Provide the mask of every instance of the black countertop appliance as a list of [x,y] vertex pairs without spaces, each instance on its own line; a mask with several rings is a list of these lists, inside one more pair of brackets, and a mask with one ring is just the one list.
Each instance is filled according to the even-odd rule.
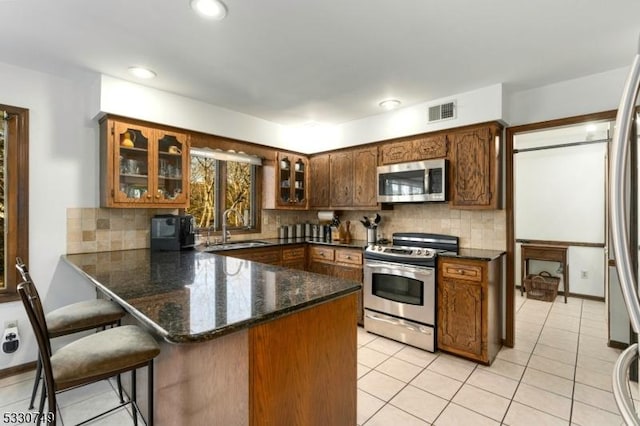
[[193,249],[195,245],[195,224],[193,216],[189,215],[175,215],[170,214],[166,215],[157,215],[151,218],[150,243],[150,247],[152,251],[175,251],[180,250]]

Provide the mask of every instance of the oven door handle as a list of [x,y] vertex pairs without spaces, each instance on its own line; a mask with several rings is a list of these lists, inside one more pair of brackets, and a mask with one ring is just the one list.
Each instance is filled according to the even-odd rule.
[[403,272],[407,272],[417,274],[426,275],[428,276],[434,274],[434,269],[430,267],[424,267],[420,268],[402,264],[383,262],[375,262],[367,261],[364,265],[365,268],[369,268],[373,271],[389,272],[393,272],[394,269]]

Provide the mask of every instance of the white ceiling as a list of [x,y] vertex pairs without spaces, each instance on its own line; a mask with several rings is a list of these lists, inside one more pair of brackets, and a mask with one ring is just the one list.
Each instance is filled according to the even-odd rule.
[[70,76],[89,71],[135,81],[126,71],[130,65],[145,65],[157,71],[157,79],[140,83],[285,125],[296,125],[311,122],[337,124],[383,112],[376,104],[384,98],[398,98],[407,106],[499,83],[512,92],[630,65],[640,32],[640,0],[439,0],[224,0],[230,12],[224,21],[207,21],[195,15],[185,0],[0,0],[0,62]]

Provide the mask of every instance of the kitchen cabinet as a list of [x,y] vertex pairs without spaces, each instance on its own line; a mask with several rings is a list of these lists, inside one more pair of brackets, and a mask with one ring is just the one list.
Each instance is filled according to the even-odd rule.
[[[309,250],[309,256],[308,271],[352,280],[361,283],[363,278],[363,269],[362,265],[363,259],[363,255],[362,250],[349,248],[335,248],[330,246],[316,245],[310,245]],[[362,290],[358,291],[358,324],[363,325],[363,313]]]
[[489,365],[494,359],[501,347],[502,321],[501,307],[502,269],[503,256],[492,260],[483,260],[441,257],[438,260],[437,300],[438,312],[437,320],[438,328],[437,340],[439,349],[479,362]]
[[448,157],[448,142],[446,134],[426,135],[408,137],[399,141],[383,143],[380,147],[380,161],[381,165],[385,165],[398,163]]
[[306,244],[299,244],[301,245],[286,246],[282,247],[281,264],[284,267],[292,269],[302,270],[306,270]]
[[139,121],[107,116],[100,121],[101,159],[101,205],[105,207],[136,208],[183,208],[189,206],[189,139],[187,133],[166,127],[147,124]]
[[309,159],[310,175],[309,208],[326,208],[330,207],[330,181],[329,168],[330,154],[325,154],[312,157]]
[[378,152],[376,146],[367,148],[359,149],[338,152],[330,155],[330,201],[331,207],[368,208],[378,208],[376,193],[377,187],[376,181],[377,177],[376,172]]
[[353,150],[353,170],[354,176],[353,185],[354,189],[352,206],[356,207],[368,207],[377,208],[377,173],[378,151],[376,147]]
[[305,270],[306,264],[306,244],[295,244],[295,245],[259,247],[255,248],[231,250],[225,250],[217,252],[215,254],[228,256],[257,262],[267,264],[286,267],[292,269]]
[[308,204],[307,183],[308,185],[308,159],[302,156],[281,152],[277,154],[276,175],[276,183],[277,187],[276,196],[276,208],[295,209],[306,209]]
[[330,194],[330,202],[332,207],[347,207],[351,206],[353,199],[353,155],[351,151],[345,151],[332,154],[330,158],[330,175],[331,179]]
[[280,246],[276,246],[272,247],[266,247],[232,250],[227,250],[216,252],[216,254],[228,256],[251,261],[267,264],[279,266],[281,265],[282,257],[282,250]]
[[454,132],[449,135],[451,147],[450,154],[450,208],[487,209],[496,209],[500,207],[500,151],[502,126],[497,123],[491,123]]

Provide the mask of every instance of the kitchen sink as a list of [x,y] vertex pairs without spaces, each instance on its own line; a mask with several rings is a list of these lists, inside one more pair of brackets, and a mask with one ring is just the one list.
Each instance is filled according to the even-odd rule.
[[274,243],[264,241],[256,240],[246,240],[244,241],[236,241],[224,243],[216,244],[212,244],[208,246],[202,245],[198,248],[202,251],[209,252],[237,249],[253,248],[271,245]]

